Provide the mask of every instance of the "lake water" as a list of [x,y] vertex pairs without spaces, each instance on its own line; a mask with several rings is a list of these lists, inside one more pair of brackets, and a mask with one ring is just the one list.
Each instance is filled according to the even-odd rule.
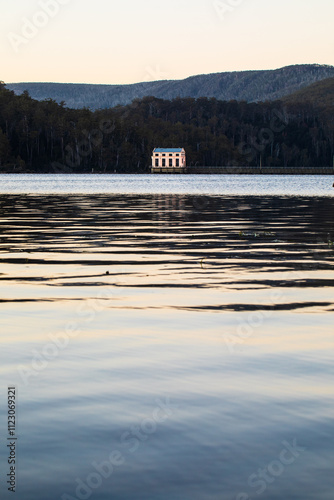
[[311,196],[333,196],[334,192],[333,186],[334,174],[333,170],[333,176],[323,175],[291,175],[287,176],[279,175],[142,175],[79,175],[51,174],[39,175],[33,174],[11,175],[0,175],[0,193],[6,194],[13,193],[52,194],[98,194],[182,194],[233,195],[273,195],[296,196],[304,195]]
[[[334,191],[331,176],[272,177],[252,176],[6,176],[0,176],[0,312],[1,318],[0,383],[0,498],[26,500],[138,500],[332,500],[334,489],[333,469],[334,337]],[[7,386],[17,387],[16,495],[7,490],[8,455]]]

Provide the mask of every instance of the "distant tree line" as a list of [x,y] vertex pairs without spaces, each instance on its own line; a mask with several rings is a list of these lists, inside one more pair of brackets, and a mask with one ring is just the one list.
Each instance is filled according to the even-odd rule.
[[334,118],[333,107],[319,108],[308,102],[280,102],[250,103],[233,101],[227,102],[204,98],[178,98],[171,101],[151,97],[135,100],[129,105],[103,110],[92,111],[86,108],[77,110],[67,108],[64,103],[58,104],[53,100],[37,101],[32,99],[27,92],[17,96],[1,82],[0,87],[0,172],[56,172],[81,173],[85,172],[120,173],[144,173],[149,171],[153,147],[182,147],[186,148],[188,165],[211,166],[268,166],[306,166],[320,167],[332,165],[334,152]]

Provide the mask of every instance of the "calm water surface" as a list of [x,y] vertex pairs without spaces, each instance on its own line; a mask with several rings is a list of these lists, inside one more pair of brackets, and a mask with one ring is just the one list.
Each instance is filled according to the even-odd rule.
[[[330,176],[280,180],[303,190],[299,196],[262,196],[265,187],[278,190],[275,179],[259,179],[258,194],[252,178],[237,197],[234,191],[247,177],[231,178],[220,176],[215,187],[212,179],[203,179],[206,188],[199,192],[201,179],[190,181],[184,194],[168,194],[168,189],[175,189],[175,179],[166,179],[157,193],[144,194],[143,188],[154,189],[151,179],[131,177],[126,190],[122,176],[112,176],[113,187],[101,194],[102,176],[83,176],[83,187],[71,179],[62,194],[49,194],[59,181],[64,190],[64,175],[48,183],[46,177],[28,176],[25,195],[18,178],[2,176],[2,192],[0,199],[0,311],[2,328],[0,358],[1,381],[0,422],[0,497],[24,500],[82,499],[113,500],[257,500],[333,500],[333,408],[334,232],[334,199],[325,184],[331,182]],[[14,384],[18,387],[17,455],[17,495],[7,492],[7,386]],[[91,194],[88,179],[99,178],[98,194]],[[232,191],[224,194],[224,181]]]
[[333,191],[334,170],[333,176],[323,175],[316,176],[294,175],[272,175],[267,176],[263,175],[70,175],[60,174],[38,175],[34,174],[10,175],[0,175],[0,193],[14,193],[83,194],[109,193],[118,194],[175,194],[242,195],[284,195],[333,196]]

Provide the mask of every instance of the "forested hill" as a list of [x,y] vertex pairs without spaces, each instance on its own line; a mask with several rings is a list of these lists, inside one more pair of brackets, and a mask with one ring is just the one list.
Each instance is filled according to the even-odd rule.
[[41,83],[11,83],[6,86],[20,95],[26,89],[34,99],[43,100],[50,98],[59,103],[65,102],[66,106],[77,109],[87,107],[93,110],[110,108],[119,105],[129,104],[135,99],[150,96],[169,100],[179,97],[211,97],[225,101],[234,100],[251,102],[272,101],[292,93],[320,80],[330,77],[334,77],[334,66],[315,65],[294,65],[275,70],[230,72],[193,76],[183,80],[145,82],[131,85],[101,85],[79,84]]
[[32,99],[27,92],[18,96],[0,83],[0,172],[66,172],[70,173],[89,172],[149,172],[153,147],[185,147],[189,165],[214,166],[257,166],[262,158],[262,164],[268,166],[305,166],[320,167],[332,165],[334,150],[334,107],[319,108],[307,102],[287,104],[281,102],[251,103],[201,98],[186,98],[169,101],[150,97],[134,101],[131,105],[93,112],[87,109],[77,110],[67,108],[50,99],[40,102]]
[[334,77],[315,83],[284,98],[285,103],[305,103],[309,102],[318,107],[328,108],[334,106]]

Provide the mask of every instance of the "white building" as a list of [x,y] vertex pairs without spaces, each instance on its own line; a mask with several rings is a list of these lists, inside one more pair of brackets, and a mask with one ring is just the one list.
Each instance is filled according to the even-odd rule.
[[152,168],[186,168],[186,154],[184,148],[156,148],[153,150],[152,161]]

